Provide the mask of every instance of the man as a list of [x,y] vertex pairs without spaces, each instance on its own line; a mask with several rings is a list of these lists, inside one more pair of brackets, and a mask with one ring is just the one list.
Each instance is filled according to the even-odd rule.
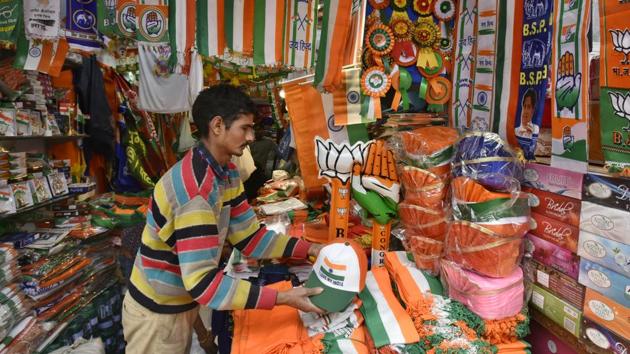
[[533,123],[532,120],[536,110],[536,100],[537,102],[536,92],[532,89],[528,89],[523,97],[521,109],[521,117],[520,126],[515,129],[515,135],[522,138],[530,139],[534,136],[537,136],[539,133],[539,126]]
[[159,180],[155,187],[147,215],[147,220],[123,305],[123,327],[128,353],[189,353],[191,336],[199,305],[221,310],[252,308],[268,309],[276,305],[288,305],[307,312],[323,312],[309,301],[308,297],[320,293],[322,289],[295,288],[284,292],[280,292],[226,276],[217,267],[224,242],[228,242],[248,257],[263,258],[317,256],[321,246],[274,233],[259,225],[254,212],[249,205],[236,167],[229,161],[233,155],[240,156],[248,144],[254,139],[253,120],[255,106],[248,96],[234,86],[218,85],[202,91],[194,102],[192,114],[201,138],[200,143],[193,148]]

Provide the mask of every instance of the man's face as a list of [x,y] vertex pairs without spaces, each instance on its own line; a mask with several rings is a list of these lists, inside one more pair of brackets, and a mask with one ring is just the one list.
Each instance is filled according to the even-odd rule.
[[522,108],[521,123],[522,124],[526,124],[531,123],[534,112],[534,106],[531,97],[526,97],[523,102]]
[[254,132],[254,114],[240,114],[237,119],[233,121],[229,129],[224,127],[218,140],[220,141],[223,149],[231,155],[241,156],[247,145],[253,142],[255,137]]

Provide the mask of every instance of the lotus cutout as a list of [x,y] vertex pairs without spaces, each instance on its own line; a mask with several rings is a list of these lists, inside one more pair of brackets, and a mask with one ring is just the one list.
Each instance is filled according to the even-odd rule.
[[331,178],[338,178],[345,184],[352,175],[353,166],[355,162],[362,164],[364,160],[363,157],[363,151],[366,147],[366,143],[358,142],[351,146],[347,144],[340,144],[338,145],[331,140],[324,140],[318,137],[316,139],[316,154],[319,171],[319,175]]
[[626,59],[621,61],[621,65],[625,65],[630,64],[630,29],[626,29],[622,31],[620,30],[610,30],[613,46],[615,50],[624,54]]
[[624,131],[630,131],[630,93],[623,94],[618,92],[609,92],[609,96],[610,96],[613,109],[616,115],[623,118],[627,119],[629,121],[629,125],[621,129]]

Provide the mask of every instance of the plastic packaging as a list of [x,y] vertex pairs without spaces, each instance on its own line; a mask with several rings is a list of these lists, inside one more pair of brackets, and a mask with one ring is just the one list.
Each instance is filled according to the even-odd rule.
[[445,244],[445,254],[446,258],[457,263],[465,268],[490,277],[507,277],[518,267],[522,254],[523,237],[518,235],[509,237],[498,234],[487,228],[464,220],[451,222]]
[[448,231],[448,221],[449,215],[447,210],[433,209],[425,208],[404,202],[398,205],[398,212],[402,223],[405,227],[416,235],[426,237],[440,241],[444,241],[445,238]]
[[429,171],[410,166],[405,166],[400,169],[400,177],[401,183],[404,189],[404,201],[418,206],[430,208],[444,208],[448,191],[447,184],[444,180],[437,175]]
[[442,276],[448,285],[449,296],[453,299],[461,302],[472,311],[485,320],[498,320],[514,316],[520,312],[524,304],[524,292],[523,273],[522,269],[518,267],[510,274],[503,278],[489,278],[464,270],[456,264],[450,261],[442,260]]
[[417,268],[426,271],[430,274],[435,276],[439,274],[440,270],[440,260],[443,253],[444,243],[430,238],[413,235],[409,235],[406,241],[405,246],[408,252],[412,253]]
[[469,132],[462,136],[458,142],[453,164],[453,174],[455,177],[464,176],[470,177],[476,180],[483,185],[492,189],[499,190],[512,190],[519,186],[519,182],[522,178],[523,171],[523,167],[515,152],[495,133],[487,132]]

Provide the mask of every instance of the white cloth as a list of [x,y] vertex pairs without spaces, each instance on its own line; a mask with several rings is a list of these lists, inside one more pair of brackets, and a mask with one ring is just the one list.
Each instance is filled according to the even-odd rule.
[[203,77],[204,79],[202,56],[196,51],[192,51],[191,64],[189,75],[190,87],[190,103],[191,108],[200,91],[204,90],[204,84]]
[[309,336],[313,336],[322,333],[332,333],[335,335],[348,335],[361,324],[362,320],[356,312],[359,307],[358,302],[354,301],[342,312],[330,313],[324,315],[320,315],[315,313],[307,313],[300,311],[299,312],[303,325],[307,328]]
[[71,346],[65,346],[58,349],[49,354],[105,354],[105,350],[104,345],[101,338],[96,338],[88,340],[81,338],[77,339]]
[[[60,0],[50,0],[44,1],[28,0],[23,2],[23,11],[25,23],[25,34],[28,39],[55,40],[59,38],[60,24],[61,3]],[[13,11],[17,11],[15,8]]]
[[171,53],[169,46],[144,43],[138,43],[139,71],[140,71],[138,104],[140,109],[150,112],[159,113],[177,113],[190,111],[192,107],[191,102],[189,80],[187,76],[181,74],[169,73],[168,61]]

